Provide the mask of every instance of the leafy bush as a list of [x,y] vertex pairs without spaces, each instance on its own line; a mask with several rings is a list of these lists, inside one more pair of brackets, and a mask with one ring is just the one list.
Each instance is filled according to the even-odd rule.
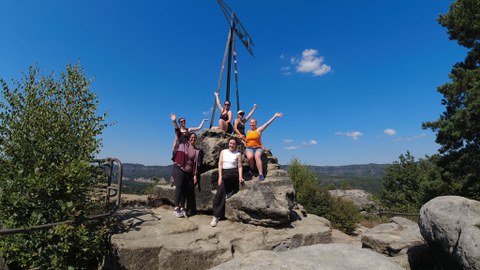
[[103,122],[106,115],[97,115],[98,99],[89,90],[90,81],[86,79],[80,64],[68,65],[57,80],[54,75],[46,76],[40,75],[38,67],[32,67],[21,81],[13,81],[14,90],[10,88],[5,81],[1,79],[2,88],[0,99],[0,229],[23,228],[68,220],[76,220],[73,224],[57,226],[53,229],[9,236],[0,238],[0,253],[6,260],[8,264],[23,268],[56,269],[78,268],[86,269],[98,264],[99,257],[105,248],[103,240],[106,232],[103,222],[84,222],[86,216],[98,212],[101,206],[91,199],[92,190],[98,178],[98,171],[93,168],[90,163],[99,150],[101,143],[97,137],[106,126]]
[[395,212],[410,213],[417,214],[422,205],[432,198],[437,194],[437,190],[441,185],[439,174],[439,170],[434,163],[433,158],[421,159],[418,161],[408,152],[404,155],[400,155],[399,159],[386,169],[386,173],[382,182],[383,188],[378,194],[378,199],[383,208]]
[[326,218],[332,222],[333,226],[340,229],[348,234],[353,234],[361,218],[361,216],[358,208],[353,202],[349,201],[339,198],[333,197],[331,206],[330,210],[327,214]]
[[347,233],[352,233],[355,229],[360,219],[360,215],[357,207],[351,202],[334,198],[330,195],[327,189],[320,187],[316,174],[310,168],[300,163],[297,159],[293,159],[289,165],[288,170],[291,181],[292,180],[296,194],[296,198],[299,203],[304,206],[307,212],[320,216],[322,216],[330,220],[333,226]]

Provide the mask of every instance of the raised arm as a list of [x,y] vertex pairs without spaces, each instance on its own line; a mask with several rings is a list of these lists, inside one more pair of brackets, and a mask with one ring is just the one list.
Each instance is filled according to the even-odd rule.
[[175,129],[178,129],[179,128],[176,120],[176,115],[173,113],[172,112],[170,117],[173,123]]
[[203,119],[201,123],[198,127],[192,128],[188,128],[188,131],[191,132],[197,131],[201,129],[202,129],[203,126],[206,121],[208,121],[208,119]]
[[247,122],[253,114],[257,108],[257,106],[255,103],[252,109],[246,117],[245,120],[245,122]]
[[277,117],[282,117],[283,115],[283,113],[279,113],[277,112],[269,121],[260,127],[258,129],[258,133],[264,132],[262,131],[267,128]]
[[214,93],[216,97],[216,102],[218,107],[221,112],[223,111],[223,107],[222,106],[219,98],[219,94],[218,92],[214,92]]

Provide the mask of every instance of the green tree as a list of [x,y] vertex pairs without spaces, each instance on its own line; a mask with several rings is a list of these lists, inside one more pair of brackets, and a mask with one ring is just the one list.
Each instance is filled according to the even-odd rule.
[[450,39],[455,40],[462,46],[468,49],[467,55],[464,61],[455,64],[450,74],[451,81],[437,88],[443,96],[442,103],[446,108],[437,121],[423,123],[423,128],[431,128],[436,134],[436,142],[441,145],[439,151],[441,156],[438,160],[438,166],[442,169],[443,189],[439,194],[455,194],[478,200],[480,200],[480,120],[480,73],[480,20],[478,16],[480,12],[480,2],[476,0],[457,0],[451,4],[449,13],[439,16],[438,20],[441,25],[447,28]]
[[296,198],[299,203],[304,206],[308,213],[311,213],[329,219],[335,227],[347,233],[352,233],[355,229],[360,219],[359,210],[352,202],[339,200],[332,197],[326,188],[320,187],[317,177],[314,171],[304,165],[299,160],[295,159],[291,161],[288,167],[289,176],[293,183],[294,188],[296,191]]
[[69,220],[76,220],[74,224],[58,226],[49,230],[9,236],[0,238],[0,252],[9,264],[24,268],[54,269],[81,268],[91,268],[101,257],[101,253],[104,248],[103,237],[105,232],[101,222],[84,222],[84,216],[97,212],[98,206],[92,198],[92,190],[98,178],[98,171],[93,168],[90,163],[99,151],[101,142],[98,136],[106,126],[104,122],[106,114],[98,115],[97,109],[98,101],[97,96],[89,91],[90,80],[86,79],[82,67],[79,63],[67,66],[57,79],[53,74],[47,76],[41,75],[38,67],[32,66],[21,81],[13,80],[13,88],[10,88],[4,80],[0,79],[2,87],[0,98],[0,228],[21,228]]
[[408,150],[405,155],[400,155],[399,161],[395,161],[392,165],[386,168],[385,175],[382,182],[383,188],[378,194],[379,201],[384,208],[393,211],[411,213],[417,213],[423,204],[432,198],[438,193],[437,189],[440,188],[438,178],[439,180],[438,170],[432,158],[421,159],[416,162],[414,157]]

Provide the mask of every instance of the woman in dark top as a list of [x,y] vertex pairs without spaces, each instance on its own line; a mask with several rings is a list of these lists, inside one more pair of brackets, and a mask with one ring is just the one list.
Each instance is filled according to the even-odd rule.
[[256,109],[257,109],[257,105],[255,104],[254,104],[253,108],[249,113],[246,118],[243,118],[245,114],[244,110],[239,110],[237,113],[237,117],[234,122],[234,129],[235,133],[234,134],[244,142],[245,142],[245,124],[250,118],[253,114]]
[[230,134],[233,132],[232,119],[232,113],[230,109],[230,105],[231,105],[230,101],[226,100],[224,103],[224,107],[221,106],[221,102],[220,101],[218,92],[215,92],[216,100],[216,102],[221,114],[220,115],[219,126],[217,127],[211,127],[214,129],[220,129],[224,131],[228,134]]
[[194,127],[186,128],[186,122],[185,118],[182,117],[178,119],[179,128],[181,133],[180,140],[177,140],[177,136],[175,133],[175,136],[174,141],[172,146],[172,150],[175,150],[179,143],[181,143],[188,142],[191,133],[196,131],[201,130],[204,124],[209,119],[203,119],[199,126],[198,127]]
[[[194,133],[189,134],[189,140],[185,142],[181,140],[182,133],[176,122],[176,116],[172,112],[171,119],[174,125],[177,140],[179,143],[174,152],[172,159],[174,163],[173,168],[172,175],[174,179],[175,187],[175,200],[174,202],[175,206],[174,215],[178,217],[186,217],[185,201],[188,199],[190,202],[193,198],[187,198],[188,195],[193,196],[194,201],[194,191],[192,195],[193,186],[197,184],[199,176],[199,166],[201,163],[201,151],[196,146],[197,135]],[[189,209],[194,211],[196,209]]]

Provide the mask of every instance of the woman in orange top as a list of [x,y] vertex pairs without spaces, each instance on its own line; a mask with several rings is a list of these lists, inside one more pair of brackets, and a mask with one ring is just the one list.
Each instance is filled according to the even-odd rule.
[[[276,113],[268,122],[261,126],[257,128],[257,123],[256,119],[251,119],[249,123],[250,125],[250,129],[247,133],[246,137],[247,145],[245,152],[250,169],[250,174],[252,174],[256,163],[259,175],[259,181],[264,181],[263,168],[262,155],[263,151],[261,139],[262,132],[278,117],[282,117],[284,115],[281,113]],[[254,160],[256,161],[254,165]]]

